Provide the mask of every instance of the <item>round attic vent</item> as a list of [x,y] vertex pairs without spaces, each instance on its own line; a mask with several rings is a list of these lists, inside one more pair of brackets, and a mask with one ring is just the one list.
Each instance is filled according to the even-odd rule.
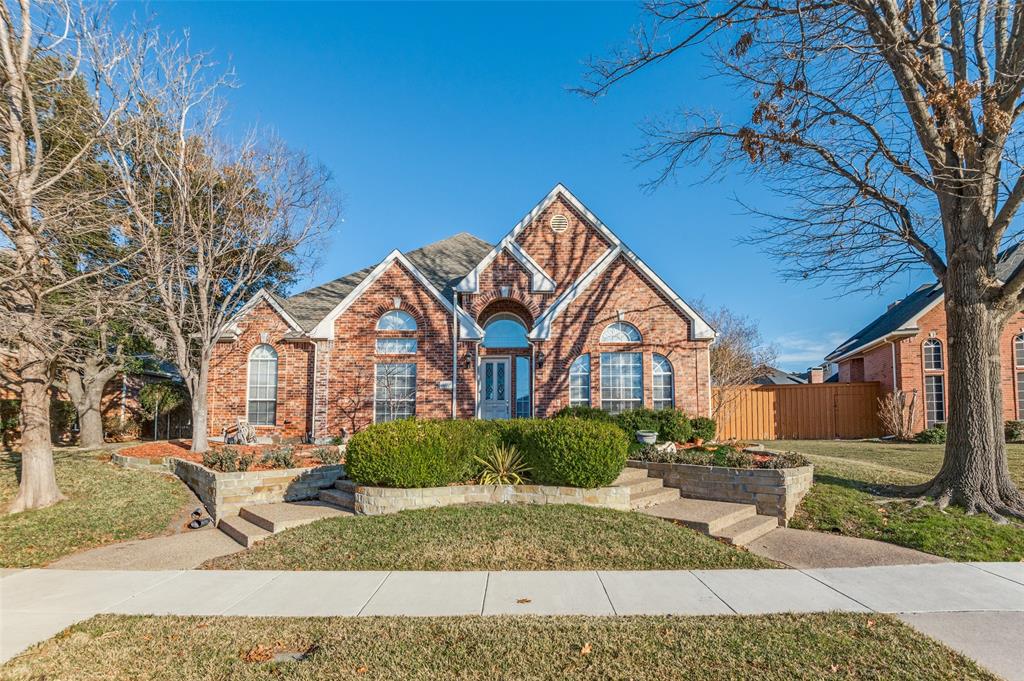
[[550,228],[556,233],[561,233],[567,230],[569,226],[568,218],[562,214],[555,214],[550,220]]

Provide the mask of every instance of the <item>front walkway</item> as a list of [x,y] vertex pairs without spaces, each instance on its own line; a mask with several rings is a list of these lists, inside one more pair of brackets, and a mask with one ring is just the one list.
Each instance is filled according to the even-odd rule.
[[5,570],[0,578],[0,661],[7,660],[29,646],[50,637],[71,624],[99,613],[166,615],[309,616],[444,615],[697,615],[837,611],[897,613],[948,613],[981,612],[1024,613],[1024,563],[947,564],[795,570],[496,572],[371,572]]

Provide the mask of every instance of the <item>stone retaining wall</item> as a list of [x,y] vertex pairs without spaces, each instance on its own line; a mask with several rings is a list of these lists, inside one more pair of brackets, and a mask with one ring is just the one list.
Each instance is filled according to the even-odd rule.
[[175,457],[168,457],[147,459],[114,454],[111,459],[114,463],[128,468],[158,472],[171,472],[188,485],[202,502],[215,522],[225,517],[236,515],[243,506],[265,503],[314,499],[322,489],[332,487],[337,479],[345,477],[345,467],[339,464],[305,468],[279,469],[227,473],[214,471],[200,464]]
[[627,487],[605,487],[592,489],[531,485],[460,485],[443,487],[406,489],[357,486],[354,490],[354,506],[356,514],[371,515],[381,515],[406,510],[476,503],[547,504],[577,504],[621,510],[630,510],[630,493]]
[[759,514],[777,517],[781,526],[786,526],[795,512],[797,506],[811,486],[813,479],[813,465],[786,469],[746,469],[673,463],[658,463],[629,460],[627,465],[634,468],[646,469],[650,476],[661,478],[665,486],[679,489],[683,497],[721,501],[755,504]]

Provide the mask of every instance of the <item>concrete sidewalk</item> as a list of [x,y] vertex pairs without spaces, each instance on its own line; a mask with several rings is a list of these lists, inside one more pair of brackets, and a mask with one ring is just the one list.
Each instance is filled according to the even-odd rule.
[[534,572],[365,572],[20,570],[0,572],[0,661],[7,660],[33,644],[49,638],[71,624],[99,613],[250,616],[499,615],[692,615],[838,611],[900,613],[1001,612],[1024,618],[1024,563],[943,564],[801,570],[622,571]]

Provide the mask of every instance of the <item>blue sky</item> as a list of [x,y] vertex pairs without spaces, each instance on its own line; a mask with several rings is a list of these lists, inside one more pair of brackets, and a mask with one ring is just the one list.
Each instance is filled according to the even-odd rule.
[[697,51],[642,73],[594,103],[566,90],[581,82],[588,56],[604,53],[628,38],[639,12],[633,3],[501,4],[385,4],[157,2],[120,7],[120,12],[150,10],[161,28],[172,31],[190,30],[192,45],[235,67],[241,87],[229,93],[231,127],[241,130],[254,125],[271,127],[292,146],[308,152],[331,169],[344,200],[344,220],[323,253],[321,264],[303,286],[318,284],[380,260],[391,249],[409,250],[463,230],[495,242],[559,181],[565,184],[685,298],[728,307],[758,320],[764,336],[778,346],[781,367],[802,371],[927,277],[908,275],[875,297],[856,292],[842,297],[836,288],[783,281],[775,272],[777,265],[753,247],[736,243],[754,224],[734,199],[760,206],[781,207],[769,192],[738,173],[713,184],[698,183],[705,174],[698,168],[687,169],[676,182],[649,194],[640,186],[654,174],[654,167],[636,167],[629,155],[643,140],[637,124],[681,107],[708,107],[744,113],[747,107],[724,83],[708,79],[707,63]]

